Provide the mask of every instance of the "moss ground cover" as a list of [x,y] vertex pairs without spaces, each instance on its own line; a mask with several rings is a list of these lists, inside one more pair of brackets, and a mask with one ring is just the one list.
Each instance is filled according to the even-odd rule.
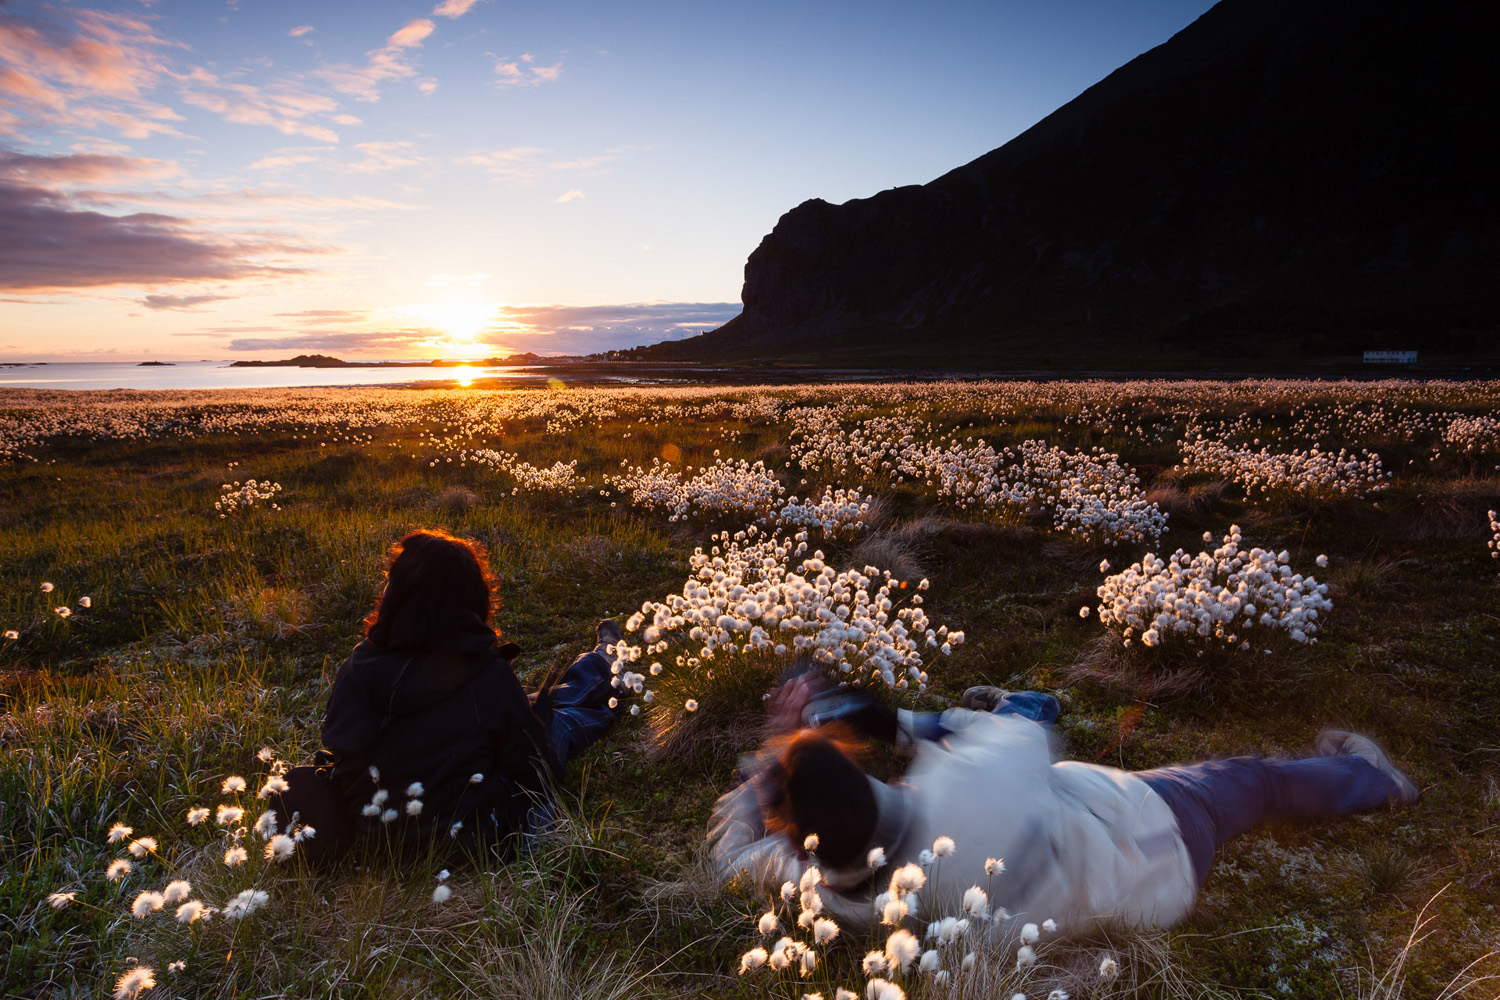
[[[1500,941],[1500,594],[1488,512],[1500,507],[1494,383],[1021,383],[711,389],[466,392],[391,390],[233,394],[0,394],[0,692],[0,976],[6,996],[97,996],[133,968],[151,968],[157,996],[787,996],[864,989],[862,935],[832,941],[814,977],[736,972],[769,902],[744,885],[720,891],[697,850],[712,802],[760,735],[762,691],[780,664],[774,652],[730,650],[690,666],[685,648],[666,649],[659,707],[695,697],[702,709],[630,716],[568,771],[565,830],[514,864],[430,859],[309,874],[298,863],[223,865],[223,828],[185,823],[189,808],[218,805],[226,775],[263,779],[262,746],[294,764],[314,751],[329,684],[377,593],[384,549],[412,527],[442,527],[487,545],[504,593],[496,624],[523,647],[522,677],[540,678],[589,646],[593,624],[682,591],[693,551],[717,533],[776,524],[775,497],[737,505],[733,462],[765,463],[792,497],[858,487],[872,504],[851,529],[790,524],[833,570],[876,568],[910,584],[927,577],[925,612],[967,637],[947,653],[923,643],[928,681],[882,695],[914,707],[942,709],[972,683],[1050,690],[1065,702],[1058,732],[1065,756],[1133,768],[1242,753],[1304,755],[1325,724],[1377,733],[1425,792],[1420,806],[1329,824],[1261,830],[1223,850],[1192,919],[1172,933],[1045,944],[1027,982],[902,980],[909,996],[1048,996],[1438,996]],[[1317,620],[1316,643],[1255,637],[1252,649],[1186,641],[1127,647],[1098,620],[1100,566],[1209,547],[1237,523],[1245,539],[1326,585],[1333,609]],[[1379,454],[1381,485],[1320,479],[1315,490],[1265,480],[1266,456],[1308,455],[1313,448]],[[134,919],[131,901],[179,876],[217,908],[245,889],[269,893],[254,914],[180,924],[168,910]],[[631,499],[614,477],[658,460],[701,482],[685,517]],[[1069,528],[1124,494],[1169,516],[1160,542]],[[114,823],[161,842],[117,883],[103,876],[124,845],[105,843]],[[1047,469],[1087,469],[1095,447],[1139,478],[1078,475],[1090,497],[1071,502]],[[1209,435],[1251,463],[1243,469],[1184,460],[1186,435]],[[214,503],[252,478],[281,490],[221,516]],[[526,471],[575,461],[580,486],[539,488]],[[1010,461],[1029,440],[1056,450],[1046,466]],[[1124,973],[1106,980],[1094,974],[1102,953],[1117,956]],[[469,460],[480,448],[515,456],[507,465]],[[1496,996],[1494,983],[1478,983],[1460,996]]]

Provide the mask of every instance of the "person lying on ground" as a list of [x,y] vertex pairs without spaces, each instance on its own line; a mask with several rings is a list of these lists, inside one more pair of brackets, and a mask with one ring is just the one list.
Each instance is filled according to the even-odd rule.
[[387,584],[373,613],[366,620],[366,634],[337,672],[322,728],[326,767],[350,828],[345,839],[387,837],[408,848],[437,838],[441,849],[488,844],[512,845],[515,837],[536,832],[551,817],[551,790],[567,760],[595,741],[616,719],[609,702],[612,676],[607,646],[623,638],[616,622],[606,620],[597,627],[597,648],[578,657],[557,681],[528,696],[510,666],[520,647],[501,640],[489,623],[499,598],[482,548],[440,531],[410,532],[393,549],[386,568]]
[[[772,727],[783,731],[741,767],[744,781],[718,800],[709,826],[711,850],[722,880],[745,878],[773,888],[816,865],[821,869],[823,906],[848,927],[869,927],[895,870],[910,863],[930,862],[938,838],[951,838],[955,853],[942,859],[939,884],[921,898],[922,917],[960,913],[961,896],[970,886],[990,886],[997,934],[1050,919],[1077,933],[1107,921],[1143,928],[1172,926],[1189,914],[1218,845],[1265,822],[1330,818],[1418,800],[1418,790],[1373,740],[1357,734],[1327,729],[1316,738],[1317,756],[1295,760],[1241,757],[1133,772],[1075,761],[1054,761],[1048,739],[1059,705],[1049,694],[978,688],[965,693],[967,707],[932,716],[888,710],[855,688],[830,688],[806,672],[783,685],[771,701]],[[903,779],[887,784],[867,776],[860,764],[867,736],[908,745],[916,754]],[[818,838],[811,856],[802,848],[810,836]]]

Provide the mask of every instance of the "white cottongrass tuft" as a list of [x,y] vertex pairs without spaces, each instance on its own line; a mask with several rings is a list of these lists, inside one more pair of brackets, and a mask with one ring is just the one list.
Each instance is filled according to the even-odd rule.
[[893,968],[903,971],[921,954],[921,945],[913,933],[901,927],[893,932],[886,941],[885,953]]
[[1018,950],[1016,960],[1016,968],[1019,971],[1034,965],[1037,959],[1036,953],[1033,947],[1029,944],[1023,946]]
[[219,826],[229,826],[237,823],[244,817],[245,811],[242,807],[227,805],[221,805],[217,807],[216,822]]
[[44,582],[39,586],[42,593],[51,593],[54,589],[54,585],[50,582]]
[[758,969],[766,965],[769,957],[767,950],[761,946],[751,949],[742,955],[739,970],[740,974]]
[[875,847],[869,851],[867,858],[867,866],[872,870],[877,870],[885,866],[886,862],[886,855],[884,849],[880,847]]
[[1101,959],[1099,967],[1099,978],[1109,980],[1115,979],[1119,974],[1119,967],[1118,963],[1114,957],[1107,955]]
[[223,859],[225,865],[231,867],[235,867],[245,862],[248,858],[248,851],[243,846],[232,846],[226,850]]
[[144,991],[152,989],[156,986],[155,972],[151,967],[143,966],[137,966],[118,977],[112,995],[115,1000],[133,1000]]
[[161,909],[165,903],[165,899],[162,893],[151,891],[143,891],[136,898],[131,906],[132,915],[138,919],[143,918],[151,913]]
[[920,865],[909,863],[895,870],[892,876],[891,883],[892,890],[904,893],[920,891],[926,883],[927,877]]
[[407,786],[405,793],[407,798],[419,798],[425,794],[425,788],[422,782],[418,781],[414,781]]
[[775,912],[772,910],[761,915],[757,922],[757,930],[763,936],[768,936],[774,933],[778,930],[780,925]]
[[4,631],[4,638],[7,640],[15,640],[19,638],[19,631],[12,629]]
[[115,824],[110,828],[107,838],[107,843],[114,843],[122,841],[130,837],[133,832],[133,828],[122,824]]
[[191,924],[208,917],[211,910],[203,902],[196,900],[188,900],[177,907],[175,918],[179,923]]
[[127,860],[123,859],[118,859],[110,863],[106,871],[106,878],[110,881],[118,881],[126,875],[130,873],[132,869],[131,863]]
[[385,789],[379,789],[372,795],[371,804],[378,808],[383,807],[385,802],[389,799],[389,791]]
[[889,970],[890,964],[885,954],[880,951],[869,951],[862,960],[862,970],[867,977]]
[[469,783],[476,784],[484,782],[484,774],[476,772],[469,777]]
[[434,904],[442,904],[448,901],[452,895],[452,890],[447,884],[440,884],[434,888],[431,898]]
[[408,816],[416,817],[423,811],[423,803],[421,799],[412,798],[406,804],[405,811]]
[[803,847],[806,852],[812,853],[817,851],[819,844],[819,837],[815,832],[805,837],[803,843]]
[[987,858],[984,867],[985,873],[990,876],[1005,872],[1005,864],[1003,859],[993,858]]
[[245,779],[237,775],[230,775],[222,782],[221,789],[221,794],[236,794],[245,790],[247,786]]
[[127,848],[130,854],[139,860],[158,850],[158,843],[153,837],[143,836],[132,841]]
[[921,957],[918,963],[918,970],[923,973],[930,974],[939,970],[939,956],[937,950],[931,949],[922,953]]
[[187,881],[179,879],[169,882],[164,889],[162,893],[165,905],[173,905],[188,898],[192,892],[191,884]]
[[263,890],[247,889],[238,894],[229,901],[221,911],[226,919],[237,919],[250,915],[265,905],[269,900],[269,893]]
[[382,823],[388,823],[392,822],[398,818],[399,814],[395,809],[386,809],[381,813],[380,818]]
[[939,836],[934,840],[932,849],[935,856],[939,858],[951,856],[955,850],[955,843],[951,837],[945,836]]
[[290,786],[288,782],[280,776],[272,775],[266,781],[257,793],[257,798],[266,799],[273,794],[282,794],[289,790]]
[[1040,936],[1038,924],[1029,922],[1023,925],[1020,934],[1020,940],[1025,944],[1034,944],[1039,940]]
[[274,810],[268,809],[259,816],[254,826],[254,831],[261,839],[266,840],[278,832],[277,814]]
[[264,763],[270,762],[275,756],[275,752],[270,746],[263,746],[257,752],[255,756],[259,760]]
[[895,983],[878,978],[867,981],[866,994],[867,1000],[906,1000],[906,995],[903,989]]
[[178,961],[169,962],[167,966],[167,971],[170,973],[175,973],[185,970],[186,966],[186,962],[183,960],[176,960]]
[[52,892],[47,898],[47,902],[50,907],[55,910],[60,910],[66,907],[72,903],[76,896],[76,891],[74,892]]
[[978,886],[972,886],[964,892],[961,904],[963,910],[975,919],[982,919],[988,915],[988,900],[986,892]]
[[206,821],[210,814],[210,810],[206,807],[194,807],[189,809],[186,815],[186,822],[193,827]]
[[1057,933],[1059,925],[1057,923],[1054,919],[1048,918],[1042,922],[1041,929],[1045,932],[1050,934]]
[[815,944],[824,945],[833,940],[839,935],[840,929],[835,921],[827,918],[820,917],[813,920],[812,927]]
[[699,704],[697,700],[692,698],[686,700],[684,707],[686,711],[691,712],[697,711]]
[[275,862],[283,862],[288,860],[292,857],[295,850],[296,843],[292,837],[286,834],[276,834],[267,841],[264,850],[264,857],[268,860]]

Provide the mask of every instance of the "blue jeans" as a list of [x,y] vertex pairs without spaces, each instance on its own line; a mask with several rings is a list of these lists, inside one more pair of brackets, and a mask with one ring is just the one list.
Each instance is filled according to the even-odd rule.
[[611,694],[611,660],[599,651],[595,650],[581,655],[572,663],[552,689],[553,701],[552,737],[559,763],[565,763],[599,738],[616,719],[615,711],[607,705]]
[[1207,876],[1216,846],[1264,822],[1331,818],[1374,809],[1386,804],[1399,791],[1394,780],[1360,757],[1336,756],[1289,760],[1241,757],[1134,772],[1165,800],[1174,813],[1200,885]]
[[[998,715],[1016,715],[1035,721],[1049,730],[1057,718],[1060,710],[1060,702],[1054,697],[1040,691],[1005,692],[991,713]],[[942,722],[942,715],[938,713],[914,713],[912,717],[912,738],[937,741],[945,738],[952,733]]]

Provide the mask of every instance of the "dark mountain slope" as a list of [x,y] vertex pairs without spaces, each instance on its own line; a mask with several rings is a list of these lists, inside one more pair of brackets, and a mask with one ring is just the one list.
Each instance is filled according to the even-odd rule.
[[1326,354],[1396,344],[1440,351],[1492,345],[1500,316],[1500,245],[1496,227],[1500,123],[1489,5],[1474,2],[1420,3],[1409,0],[1225,0],[1172,39],[1129,63],[1014,140],[926,185],[899,188],[837,206],[811,199],[786,214],[746,262],[743,315],[715,332],[643,351],[650,357],[840,356],[847,351],[899,361],[1087,356]]

